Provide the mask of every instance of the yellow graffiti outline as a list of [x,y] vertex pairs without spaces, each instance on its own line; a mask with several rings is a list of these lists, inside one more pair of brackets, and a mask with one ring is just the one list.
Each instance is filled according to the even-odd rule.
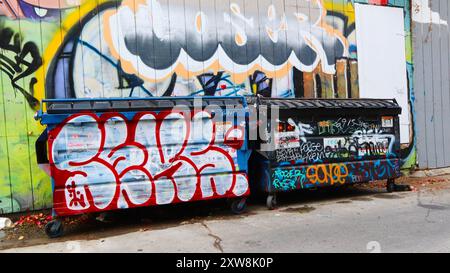
[[352,2],[348,1],[343,1],[327,0],[322,0],[323,2],[323,6],[324,6],[326,10],[331,10],[341,14],[347,16],[348,21],[348,25],[355,23],[355,12],[354,7]]
[[75,25],[80,23],[80,19],[84,18],[87,14],[102,4],[114,1],[108,0],[97,0],[93,1],[85,1],[80,7],[74,8],[72,12],[67,15],[49,43],[42,56],[43,64],[36,72],[37,83],[35,87],[35,96],[40,102],[45,98],[45,82],[46,78],[45,76],[48,72],[49,67],[65,39],[68,33]]

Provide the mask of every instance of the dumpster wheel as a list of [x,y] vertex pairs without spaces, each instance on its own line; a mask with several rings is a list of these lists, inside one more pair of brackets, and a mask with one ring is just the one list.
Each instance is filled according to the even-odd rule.
[[412,189],[410,185],[401,185],[395,184],[395,179],[391,179],[393,178],[387,180],[386,188],[389,193],[398,192],[407,191],[411,191]]
[[235,214],[239,214],[243,213],[246,209],[247,205],[246,202],[246,198],[240,198],[236,199],[231,199],[230,201],[230,205],[231,211]]
[[274,210],[277,206],[276,195],[272,194],[270,194],[269,196],[268,194],[266,201],[266,205],[269,210]]
[[387,182],[386,186],[387,192],[392,193],[395,191],[395,186],[396,188],[395,181],[394,179],[388,179]]
[[49,238],[57,238],[62,236],[64,231],[62,221],[57,219],[58,220],[53,220],[47,223],[45,227],[45,232]]

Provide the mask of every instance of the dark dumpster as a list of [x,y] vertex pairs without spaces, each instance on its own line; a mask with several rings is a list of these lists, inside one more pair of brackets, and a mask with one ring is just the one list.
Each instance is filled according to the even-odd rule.
[[53,189],[53,211],[56,220],[50,222],[46,229],[48,236],[55,237],[62,235],[61,222],[58,217],[88,213],[95,213],[121,209],[223,198],[230,200],[232,211],[239,214],[245,207],[245,198],[249,193],[249,185],[247,175],[247,164],[250,153],[247,148],[246,125],[246,101],[244,97],[217,98],[205,97],[200,101],[191,97],[179,97],[177,98],[118,99],[54,100],[45,100],[37,117],[47,128],[36,144],[38,163],[49,166]]
[[[255,150],[250,161],[250,178],[254,187],[268,193],[267,202],[268,208],[273,209],[276,204],[276,193],[297,190],[374,181],[387,179],[388,190],[392,191],[395,179],[401,175],[400,170],[401,163],[399,157],[400,146],[399,125],[399,116],[401,109],[395,100],[365,99],[354,100],[348,99],[283,99],[259,98],[254,101],[260,109],[267,108],[266,114],[259,114],[259,119],[273,119],[273,123],[267,122],[266,129],[253,146]],[[279,116],[274,118],[270,110],[274,108],[279,108]]]

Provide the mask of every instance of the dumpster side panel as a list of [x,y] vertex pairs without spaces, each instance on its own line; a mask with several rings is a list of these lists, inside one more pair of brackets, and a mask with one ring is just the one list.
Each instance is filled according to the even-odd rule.
[[93,113],[73,114],[49,132],[50,161],[52,174],[54,181],[54,209],[58,215],[68,215],[81,213],[192,201],[219,198],[231,198],[249,195],[246,160],[240,160],[239,156],[247,156],[240,149],[246,146],[244,128],[230,123],[217,124],[208,112],[202,111],[192,112],[192,119],[181,112],[172,111],[140,112],[134,116],[117,113],[106,113],[99,116]]

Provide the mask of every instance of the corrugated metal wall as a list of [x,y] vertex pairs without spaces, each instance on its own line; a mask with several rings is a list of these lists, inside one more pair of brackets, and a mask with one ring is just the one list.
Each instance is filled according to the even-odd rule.
[[448,18],[450,11],[450,5],[448,0],[414,0],[412,9],[413,15],[414,71],[416,126],[418,161],[420,168],[437,168],[450,166],[450,85],[449,78],[450,48]]

